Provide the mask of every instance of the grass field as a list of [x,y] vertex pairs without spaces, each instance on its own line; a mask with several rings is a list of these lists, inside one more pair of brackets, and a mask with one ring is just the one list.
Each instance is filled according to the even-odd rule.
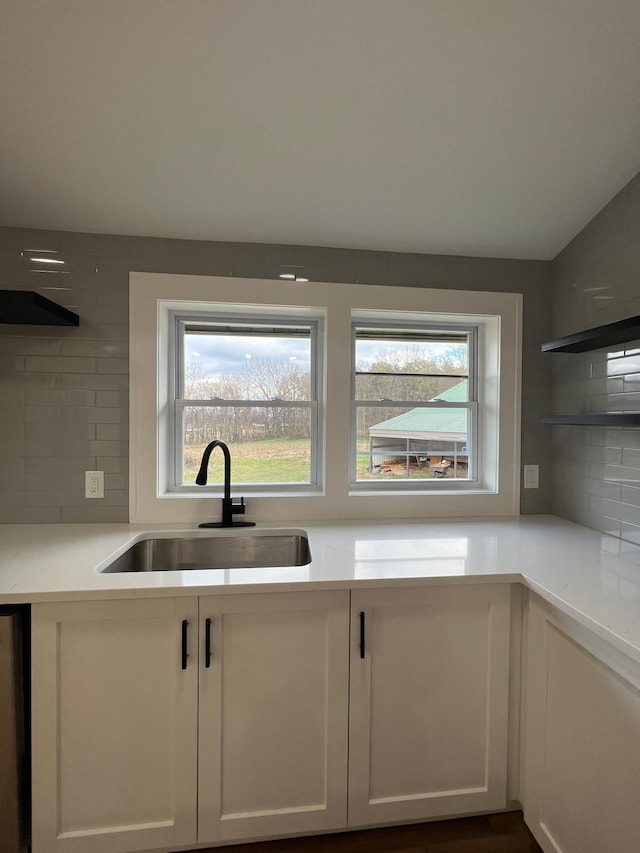
[[[232,462],[231,470],[232,484],[251,483],[308,483],[310,478],[310,443],[308,439],[278,439],[228,444]],[[184,471],[184,483],[194,483],[205,446],[190,445],[185,448]],[[223,453],[217,448],[210,457],[208,483],[213,484],[222,484],[224,476]]]
[[[228,444],[232,460],[232,484],[259,483],[308,483],[310,479],[310,447],[308,439],[276,439]],[[369,456],[357,456],[357,480],[383,480],[406,479],[406,463],[402,462],[389,465],[384,473],[369,473]],[[185,484],[194,483],[205,445],[188,445],[185,450]],[[210,458],[208,483],[221,485],[224,475],[222,451],[215,450]],[[412,464],[410,470],[410,479],[433,479],[433,472],[427,467],[420,468]]]

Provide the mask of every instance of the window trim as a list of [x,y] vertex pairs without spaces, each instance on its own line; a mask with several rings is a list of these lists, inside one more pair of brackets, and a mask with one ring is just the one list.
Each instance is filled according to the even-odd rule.
[[[325,403],[322,416],[325,478],[322,491],[315,494],[284,494],[273,497],[254,496],[247,501],[248,520],[283,524],[345,520],[451,519],[469,517],[518,515],[520,497],[520,433],[522,293],[322,282],[297,283],[266,279],[133,272],[130,276],[130,521],[135,523],[194,524],[220,516],[219,500],[205,493],[176,496],[165,492],[162,447],[166,439],[166,378],[161,377],[166,358],[169,307],[202,309],[214,301],[218,307],[250,314],[258,300],[280,314],[325,315],[326,346],[323,359]],[[416,311],[432,313],[444,322],[460,322],[471,315],[479,319],[480,369],[488,378],[479,403],[480,425],[486,416],[492,428],[479,433],[489,474],[475,487],[459,491],[420,493],[350,493],[348,468],[350,401],[350,313],[369,318],[413,316]],[[234,497],[247,493],[233,486]]]

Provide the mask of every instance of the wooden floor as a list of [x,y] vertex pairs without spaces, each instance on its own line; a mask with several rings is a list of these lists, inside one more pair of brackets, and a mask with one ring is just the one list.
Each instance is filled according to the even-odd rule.
[[324,850],[328,853],[540,853],[541,850],[524,824],[520,811],[511,813],[378,829],[229,846],[198,851],[198,853],[319,853]]

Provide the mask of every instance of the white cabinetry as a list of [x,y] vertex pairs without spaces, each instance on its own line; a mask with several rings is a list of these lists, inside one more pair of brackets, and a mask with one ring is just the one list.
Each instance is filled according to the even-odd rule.
[[[33,605],[32,614],[33,853],[109,853],[191,843],[196,840],[197,694],[197,598],[109,601]],[[182,620],[192,632],[187,669],[181,669]]]
[[397,821],[503,808],[506,803],[506,755],[508,708],[509,634],[509,585],[462,585],[435,587],[359,590],[352,593],[352,639],[349,783],[349,824],[356,825]]
[[640,786],[640,667],[625,655],[532,596],[528,616],[528,642],[525,716],[524,793],[525,820],[545,853],[636,853],[640,848],[640,810],[637,803]]
[[162,599],[41,604],[33,606],[33,853],[119,853],[260,838],[495,809],[505,806],[509,641],[509,585],[455,584],[442,586],[356,590],[352,594],[351,635],[348,590],[224,595]]
[[[196,598],[45,604],[33,606],[33,853],[120,853],[264,834],[283,834],[337,827],[346,823],[348,656],[348,591],[208,597]],[[182,669],[182,627],[185,620],[188,657]],[[211,619],[211,657],[206,656],[206,619]]]
[[346,824],[349,595],[348,591],[202,597],[200,601],[201,625],[211,620],[211,657],[209,666],[203,657],[200,677],[199,841],[204,842],[340,828]]

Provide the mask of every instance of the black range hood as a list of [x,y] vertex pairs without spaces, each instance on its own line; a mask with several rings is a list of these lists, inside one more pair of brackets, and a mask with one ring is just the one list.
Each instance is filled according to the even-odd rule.
[[0,324],[19,324],[65,326],[79,326],[79,316],[73,312],[63,307],[34,291],[12,290],[0,289]]

